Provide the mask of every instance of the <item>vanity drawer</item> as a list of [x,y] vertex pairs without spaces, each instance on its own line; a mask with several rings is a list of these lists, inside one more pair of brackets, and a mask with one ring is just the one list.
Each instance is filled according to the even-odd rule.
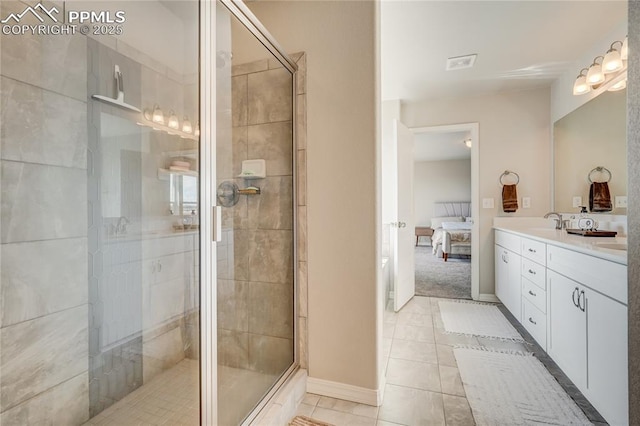
[[546,351],[546,339],[547,335],[546,322],[546,315],[538,309],[530,302],[526,299],[523,298],[522,303],[522,323],[527,330],[541,347]]
[[543,266],[526,258],[522,258],[522,277],[528,279],[542,289],[546,291],[546,268]]
[[522,248],[521,252],[522,256],[532,260],[544,266],[546,265],[546,244],[539,241],[524,238],[521,239],[522,244]]
[[522,280],[522,296],[532,303],[535,307],[539,309],[542,313],[546,313],[546,291],[542,289],[528,279],[524,278]]
[[501,231],[496,229],[495,234],[495,243],[500,246],[507,249],[512,251],[520,255],[521,238],[519,236],[506,232]]

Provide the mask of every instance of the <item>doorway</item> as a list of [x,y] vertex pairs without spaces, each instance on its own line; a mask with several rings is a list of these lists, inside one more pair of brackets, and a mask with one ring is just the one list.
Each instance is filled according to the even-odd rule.
[[411,128],[415,138],[413,200],[415,223],[415,261],[416,295],[435,297],[477,300],[479,295],[478,231],[478,226],[475,222],[479,216],[477,201],[478,163],[478,123],[464,123],[462,124]]

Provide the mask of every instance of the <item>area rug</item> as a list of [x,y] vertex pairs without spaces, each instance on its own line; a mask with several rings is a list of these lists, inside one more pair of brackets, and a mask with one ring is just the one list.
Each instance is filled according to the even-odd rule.
[[452,257],[446,262],[441,258],[436,257],[432,253],[432,247],[426,246],[417,246],[415,249],[415,287],[416,295],[420,296],[461,299],[471,299],[471,261],[469,257]]
[[444,327],[446,332],[458,334],[478,336],[518,342],[525,342],[522,337],[495,305],[463,301],[439,301],[440,312]]
[[323,422],[304,416],[295,416],[289,424],[291,426],[334,426],[330,424]]
[[469,404],[477,425],[529,425],[533,424],[556,425],[592,425],[584,414],[537,358],[528,353],[499,351],[485,348],[454,348],[454,353]]

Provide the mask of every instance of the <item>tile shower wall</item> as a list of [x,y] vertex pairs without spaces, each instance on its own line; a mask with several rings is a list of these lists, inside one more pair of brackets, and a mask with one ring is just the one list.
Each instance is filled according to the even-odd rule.
[[[1,117],[1,221],[0,340],[0,424],[45,424],[55,417],[60,424],[79,424],[89,418],[88,370],[87,207],[87,97],[86,38],[82,36],[58,36],[49,38],[25,35],[3,36],[0,79]],[[19,2],[1,1],[0,16],[21,12],[25,5]]]
[[[241,188],[248,184],[242,179],[233,178],[240,173],[243,159],[266,159],[267,177],[250,183],[261,188],[261,195],[241,197],[235,206],[223,209],[223,240],[218,247],[218,355],[220,364],[279,376],[293,361],[294,351],[293,282],[293,252],[296,248],[293,241],[293,155],[297,155],[300,163],[300,151],[294,152],[292,144],[293,131],[291,119],[293,112],[290,74],[274,61],[265,60],[233,66],[230,91],[232,102],[231,118],[232,130],[231,138],[218,138],[218,183],[231,179]],[[295,56],[298,60],[304,55]]]

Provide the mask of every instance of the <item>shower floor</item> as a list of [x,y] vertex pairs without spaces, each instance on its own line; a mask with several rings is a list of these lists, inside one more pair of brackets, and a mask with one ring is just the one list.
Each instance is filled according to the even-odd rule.
[[[199,388],[199,360],[185,359],[175,366],[159,375],[150,382],[139,388],[85,423],[88,426],[98,426],[116,425],[120,426],[151,425],[194,426],[199,424],[200,417]],[[280,376],[223,366],[218,369],[219,378],[218,404],[219,424],[224,425],[239,424],[277,380]]]
[[200,412],[199,395],[199,360],[184,359],[172,368],[162,373],[148,383],[137,389],[115,404],[106,409],[84,424],[93,426],[120,425],[118,426],[153,425],[190,426],[199,425]]

